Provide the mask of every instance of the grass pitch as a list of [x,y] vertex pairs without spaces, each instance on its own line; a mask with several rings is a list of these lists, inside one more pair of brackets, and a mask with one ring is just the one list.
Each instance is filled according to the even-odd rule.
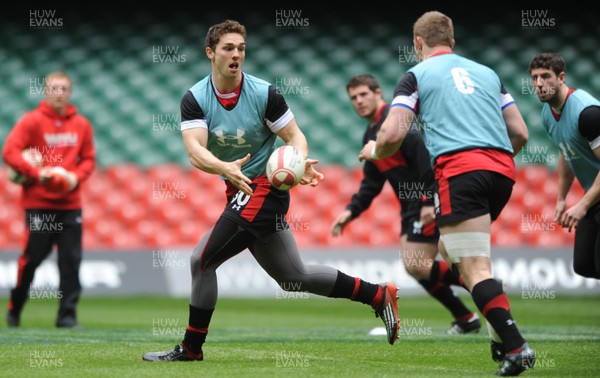
[[[20,329],[7,329],[4,323],[0,327],[0,377],[184,377],[188,376],[219,377],[479,377],[493,376],[498,366],[490,359],[489,340],[485,327],[479,334],[452,336],[443,334],[451,322],[450,313],[429,297],[401,297],[399,302],[402,327],[399,340],[392,346],[386,342],[385,336],[369,336],[369,330],[384,325],[367,306],[345,300],[310,297],[280,299],[219,299],[204,350],[205,362],[148,363],[141,360],[142,353],[170,349],[180,342],[187,323],[188,299],[144,297],[124,298],[100,298],[84,296],[80,302],[79,317],[84,329],[54,329],[57,302],[50,300],[31,300],[25,308]],[[600,297],[558,297],[548,300],[525,300],[520,297],[511,297],[512,312],[522,333],[537,352],[536,368],[523,373],[522,377],[600,377]],[[469,307],[475,308],[470,298],[462,296]]]

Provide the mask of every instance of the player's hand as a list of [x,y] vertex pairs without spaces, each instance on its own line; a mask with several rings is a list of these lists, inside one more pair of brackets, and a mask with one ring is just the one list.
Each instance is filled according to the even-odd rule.
[[70,171],[68,171],[67,176],[67,180],[69,184],[69,191],[72,191],[78,184],[78,179],[75,173]]
[[49,167],[45,167],[41,168],[38,174],[38,179],[42,186],[46,188],[48,191],[59,194],[65,194],[75,189],[78,183],[78,179],[75,173],[67,170],[61,166],[53,166]]
[[421,207],[420,216],[420,221],[422,225],[426,225],[434,221],[436,217],[435,215],[435,211],[434,206],[423,206]]
[[320,181],[324,179],[324,175],[316,170],[313,166],[318,163],[318,160],[310,159],[306,159],[306,167],[305,172],[300,182],[301,185],[310,185],[314,187],[318,185]]
[[39,181],[42,183],[47,182],[51,177],[51,167],[43,167],[39,169],[38,180]]
[[347,209],[340,214],[339,214],[332,224],[331,231],[332,236],[337,237],[337,236],[341,236],[345,227],[352,219],[352,215],[351,211]]
[[376,145],[376,141],[372,140],[369,141],[369,142],[365,144],[359,154],[359,161],[367,160],[370,161],[376,160],[372,158],[373,150],[374,150]]
[[586,206],[579,202],[573,206],[563,213],[558,223],[563,227],[568,229],[568,232],[571,232],[573,228],[576,228],[580,220],[584,218],[588,210]]
[[243,174],[241,170],[241,167],[250,160],[251,155],[247,154],[245,157],[225,164],[224,169],[222,173],[231,184],[244,193],[248,195],[252,195],[253,191],[249,186],[253,181]]

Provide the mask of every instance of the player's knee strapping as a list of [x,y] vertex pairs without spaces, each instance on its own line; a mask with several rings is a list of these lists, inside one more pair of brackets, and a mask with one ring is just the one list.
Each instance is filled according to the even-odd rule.
[[453,262],[456,263],[460,262],[460,257],[471,257],[480,256],[490,258],[491,253],[490,234],[483,232],[460,232],[455,233],[440,235],[446,249],[448,255]]

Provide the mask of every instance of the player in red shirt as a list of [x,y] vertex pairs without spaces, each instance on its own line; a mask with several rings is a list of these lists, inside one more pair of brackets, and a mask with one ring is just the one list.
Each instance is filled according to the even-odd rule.
[[[95,169],[95,148],[93,142],[93,130],[89,121],[77,112],[77,108],[70,103],[73,82],[65,73],[56,71],[48,74],[44,82],[44,98],[35,109],[26,113],[15,125],[7,137],[2,152],[3,161],[19,174],[26,176],[28,180],[23,184],[21,203],[25,212],[25,243],[23,252],[18,261],[18,273],[16,287],[12,289],[8,304],[7,323],[9,327],[19,327],[21,311],[29,297],[35,270],[52,251],[53,247],[57,245],[60,285],[56,297],[61,301],[56,321],[56,327],[78,327],[76,308],[81,292],[79,270],[82,257],[82,206],[79,188]],[[25,160],[22,152],[27,149],[41,156],[41,166],[34,165]]]

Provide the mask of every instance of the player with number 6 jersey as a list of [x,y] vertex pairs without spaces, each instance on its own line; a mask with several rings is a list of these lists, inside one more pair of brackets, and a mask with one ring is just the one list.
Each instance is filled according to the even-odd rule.
[[413,25],[413,43],[419,62],[407,72],[397,85],[389,114],[382,126],[376,142],[365,145],[359,156],[364,158],[385,157],[394,153],[403,142],[416,115],[420,115],[427,147],[433,160],[437,189],[435,196],[436,216],[448,263],[457,268],[476,305],[488,322],[488,329],[496,331],[491,333],[492,360],[503,362],[496,375],[505,376],[518,375],[535,364],[535,353],[520,333],[510,311],[510,305],[501,283],[493,278],[491,263],[491,223],[497,218],[510,197],[515,180],[516,170],[513,157],[526,143],[528,136],[526,125],[514,101],[504,88],[498,75],[490,68],[454,53],[455,40],[452,20],[441,12],[431,11],[423,14]]
[[[225,181],[227,201],[222,215],[200,241],[190,259],[192,279],[188,326],[182,341],[171,350],[143,354],[144,361],[203,361],[203,347],[218,297],[216,269],[223,263],[247,248],[263,269],[285,290],[301,291],[334,298],[344,298],[370,305],[386,327],[389,344],[393,344],[398,334],[399,322],[397,312],[396,287],[394,283],[374,284],[345,274],[329,266],[303,264],[294,237],[286,220],[290,197],[290,191],[276,189],[269,181],[265,173],[267,161],[275,147],[276,138],[280,137],[286,144],[296,147],[305,159],[308,153],[307,141],[280,92],[265,81],[242,72],[246,46],[246,28],[232,19],[209,27],[205,45],[205,53],[211,63],[212,72],[186,92],[181,103],[183,141],[192,165],[205,172],[218,175]],[[306,159],[306,167],[300,184],[316,186],[324,176],[313,168],[318,160]]]

